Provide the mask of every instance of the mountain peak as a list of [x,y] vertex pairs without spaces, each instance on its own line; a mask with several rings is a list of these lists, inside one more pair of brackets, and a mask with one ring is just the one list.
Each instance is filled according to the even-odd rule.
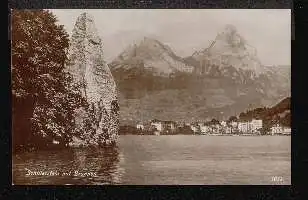
[[206,60],[208,66],[215,65],[221,68],[232,66],[237,69],[248,70],[252,70],[257,76],[265,71],[264,70],[260,61],[258,58],[256,49],[247,42],[238,32],[237,28],[231,24],[226,24],[222,29],[217,35],[216,37],[206,49],[196,52],[191,56],[199,62]]
[[163,48],[166,46],[164,45],[160,42],[157,40],[153,38],[147,37],[145,36],[141,42],[140,42],[139,46],[147,46],[149,48],[155,48],[155,49],[159,48]]
[[222,42],[229,45],[233,48],[242,48],[245,46],[246,42],[244,38],[238,33],[237,29],[234,25],[228,24],[227,24],[220,33],[219,32],[215,40],[218,41]]
[[126,58],[133,57],[145,57],[149,58],[151,57],[155,57],[155,55],[159,55],[164,51],[163,48],[165,46],[155,39],[148,37],[145,36],[145,37],[138,42],[134,44],[128,46],[120,55],[120,57]]
[[224,32],[231,34],[237,33],[237,29],[236,26],[235,26],[231,24],[226,24],[224,28]]
[[157,74],[164,76],[176,71],[187,71],[191,72],[194,68],[191,66],[187,66],[187,64],[183,62],[183,59],[175,54],[169,46],[164,44],[153,38],[148,37],[144,37],[139,43],[130,46],[123,51],[110,65],[114,69],[120,68],[124,66],[127,69],[136,66],[135,63],[143,63],[141,66],[150,70]]
[[144,36],[143,39],[143,41],[152,42],[159,42],[155,39],[147,36]]

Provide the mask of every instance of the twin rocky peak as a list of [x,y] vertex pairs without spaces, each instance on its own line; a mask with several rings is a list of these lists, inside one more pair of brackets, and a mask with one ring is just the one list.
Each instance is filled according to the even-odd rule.
[[190,73],[194,72],[199,73],[205,73],[210,70],[210,66],[218,66],[222,70],[231,66],[238,70],[247,70],[258,76],[263,73],[266,73],[267,69],[262,65],[258,58],[256,49],[249,44],[238,32],[235,26],[231,25],[226,25],[217,35],[207,48],[194,52],[191,56],[183,57],[178,56],[172,51],[170,47],[160,42],[155,39],[146,37],[138,43],[130,46],[123,51],[110,65],[112,71],[134,67],[138,64],[144,68],[153,72],[154,74],[167,77],[174,72],[186,72]]

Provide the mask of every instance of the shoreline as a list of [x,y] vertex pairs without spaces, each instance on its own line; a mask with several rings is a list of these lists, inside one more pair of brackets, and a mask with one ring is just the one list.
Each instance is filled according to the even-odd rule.
[[193,134],[189,135],[181,134],[168,134],[154,135],[138,134],[120,134],[119,136],[133,135],[138,136],[158,136],[156,137],[161,136],[242,136],[249,137],[266,136],[291,136],[291,134],[284,134],[268,135],[259,135],[243,134],[244,135],[238,134],[232,134],[234,135],[228,134]]
[[[95,146],[83,147],[81,146],[77,147],[69,146],[64,148],[61,146],[54,145],[46,148],[21,149],[12,151],[12,155],[17,155],[23,153],[30,153],[42,151],[64,150],[71,151],[69,150],[80,149],[102,149],[100,148],[107,149],[117,149],[118,147],[118,143],[114,144],[116,145],[110,146]],[[123,135],[119,135],[119,137],[122,136],[148,136],[152,137],[169,136],[195,136],[214,137],[218,136],[223,137],[258,137],[283,136],[287,136],[291,137],[291,135],[229,135],[223,134],[215,135],[209,134],[205,135],[200,134],[188,135],[179,135],[181,134],[175,135],[144,135],[130,134],[127,134]]]

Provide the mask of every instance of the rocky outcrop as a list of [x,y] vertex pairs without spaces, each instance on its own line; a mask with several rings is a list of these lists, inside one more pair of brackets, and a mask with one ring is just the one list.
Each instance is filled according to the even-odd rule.
[[96,30],[93,18],[88,13],[83,13],[78,18],[75,24],[70,42],[70,46],[68,52],[68,61],[66,69],[73,77],[73,82],[77,92],[81,93],[86,100],[87,106],[77,109],[76,110],[76,121],[79,125],[78,129],[84,129],[85,126],[90,127],[89,129],[94,129],[94,132],[90,132],[89,130],[85,130],[81,137],[72,142],[72,145],[77,142],[87,145],[102,145],[116,142],[118,130],[119,128],[118,103],[116,91],[116,85],[108,66],[103,58],[102,42]]

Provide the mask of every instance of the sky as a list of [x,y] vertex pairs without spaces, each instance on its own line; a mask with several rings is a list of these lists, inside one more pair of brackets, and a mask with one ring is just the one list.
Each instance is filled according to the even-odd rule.
[[127,46],[138,42],[146,36],[154,38],[167,45],[178,55],[183,57],[191,55],[195,51],[201,50],[207,48],[212,40],[214,40],[218,32],[222,31],[226,24],[233,24],[241,35],[253,46],[257,49],[258,56],[264,65],[291,65],[291,9],[234,9],[230,10],[222,9],[149,9],[83,9],[57,9],[51,11],[58,19],[58,24],[63,24],[67,32],[71,35],[76,19],[81,13],[86,12],[93,16],[96,27],[103,42],[104,55],[105,59],[109,62],[122,52]]

